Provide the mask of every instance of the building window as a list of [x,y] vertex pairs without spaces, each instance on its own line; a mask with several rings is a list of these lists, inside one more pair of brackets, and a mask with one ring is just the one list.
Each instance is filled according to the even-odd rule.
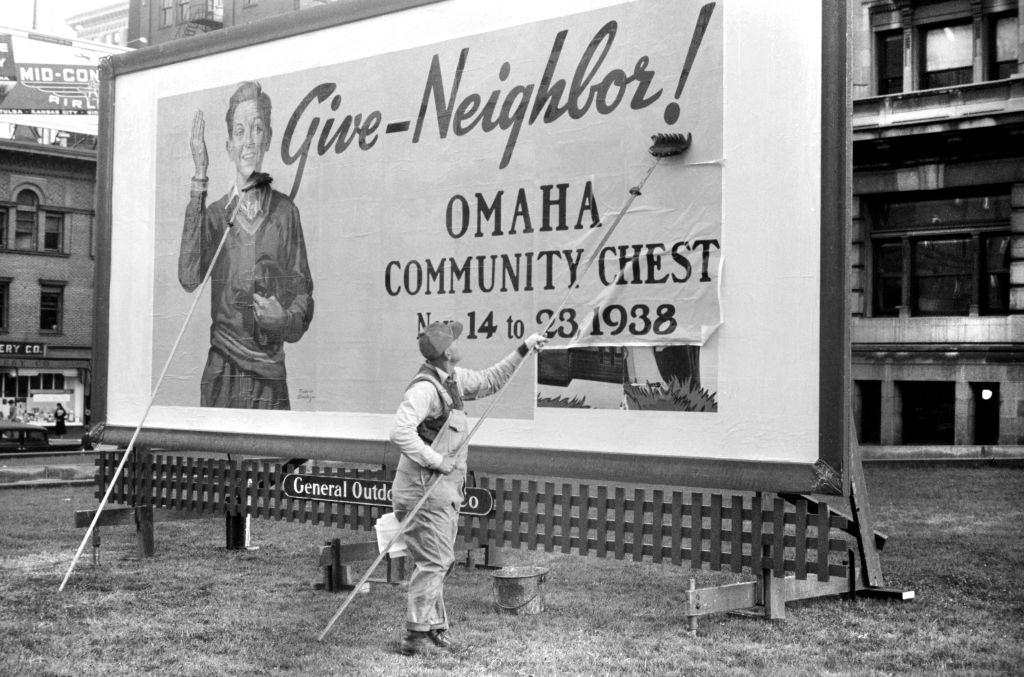
[[1019,44],[1018,39],[1018,17],[1013,15],[996,16],[992,21],[992,35],[990,40],[991,52],[989,59],[989,79],[1003,79],[1008,78],[1017,73]]
[[922,64],[921,85],[923,89],[954,86],[971,83],[973,75],[973,28],[970,22],[927,28],[923,32],[921,64]]
[[187,23],[190,19],[189,9],[190,5],[190,0],[178,0],[178,4],[177,21],[180,23]]
[[48,252],[61,253],[63,250],[64,236],[64,214],[60,213],[51,213],[46,213],[43,237],[43,250]]
[[175,6],[175,0],[161,0],[160,17],[160,27],[165,28],[173,25]]
[[21,190],[17,196],[16,218],[13,248],[21,250],[34,250],[36,238],[38,206],[38,197],[32,190]]
[[916,238],[912,240],[912,288],[915,292],[912,302],[913,315],[968,315],[974,295],[974,258],[973,239],[969,237]]
[[877,44],[878,94],[883,95],[899,93],[903,91],[903,36],[902,31],[879,32],[876,36]]
[[40,373],[29,378],[29,390],[61,390],[65,389],[65,379],[63,373]]
[[9,296],[9,291],[10,279],[0,279],[0,332],[9,332],[8,318]]
[[982,238],[983,264],[984,273],[982,292],[982,312],[988,314],[1005,314],[1009,312],[1010,267],[1009,263],[1010,247],[1010,236],[1006,234],[986,236]]
[[0,249],[7,249],[7,225],[8,213],[6,209],[0,209]]
[[904,263],[903,244],[900,240],[876,242],[874,250],[874,316],[896,316],[902,303],[903,275]]
[[902,444],[941,444],[950,445],[954,443],[955,427],[955,382],[923,382],[897,382],[896,386],[900,396],[902,413]]
[[63,286],[44,285],[41,288],[40,299],[39,331],[45,333],[61,333],[62,329],[63,301]]
[[872,223],[872,315],[877,316],[892,316],[900,314],[933,315],[1004,314],[1009,311],[1009,239],[1010,202],[1008,194],[998,195],[978,195],[939,199],[924,199],[882,203],[870,208]]

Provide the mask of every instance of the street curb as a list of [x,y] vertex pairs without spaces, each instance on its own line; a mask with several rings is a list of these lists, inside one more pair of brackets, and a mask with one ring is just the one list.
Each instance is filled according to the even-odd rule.
[[887,458],[863,459],[863,464],[867,467],[944,467],[979,468],[995,467],[1002,468],[1024,468],[1024,458],[1018,457],[983,458],[960,458],[938,457],[933,458],[924,457],[920,458]]
[[54,465],[50,466],[0,467],[0,485],[17,482],[37,480],[92,480],[93,476],[91,472],[83,470],[81,466],[73,465]]
[[66,487],[89,486],[94,485],[94,479],[69,479],[65,480],[55,479],[43,479],[39,480],[30,480],[10,482],[0,482],[0,491],[8,489],[29,489]]

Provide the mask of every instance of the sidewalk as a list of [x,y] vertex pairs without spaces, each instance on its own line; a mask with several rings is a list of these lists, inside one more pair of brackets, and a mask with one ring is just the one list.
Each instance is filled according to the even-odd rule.
[[38,488],[56,486],[84,486],[93,484],[95,468],[91,461],[87,464],[35,465],[28,465],[13,467],[6,467],[0,466],[0,489],[15,488]]

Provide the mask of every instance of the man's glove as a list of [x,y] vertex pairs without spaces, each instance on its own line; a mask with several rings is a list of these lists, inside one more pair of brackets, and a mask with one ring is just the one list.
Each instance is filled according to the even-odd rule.
[[450,474],[454,470],[456,463],[455,457],[450,456],[445,456],[435,470],[440,473],[446,475]]
[[525,339],[524,344],[528,351],[539,351],[549,340],[550,338],[540,333],[534,333]]

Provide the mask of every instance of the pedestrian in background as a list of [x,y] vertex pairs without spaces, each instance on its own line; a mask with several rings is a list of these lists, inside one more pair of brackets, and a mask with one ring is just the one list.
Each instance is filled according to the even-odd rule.
[[63,437],[66,433],[66,424],[67,412],[59,402],[56,406],[54,413],[55,427],[55,435]]

